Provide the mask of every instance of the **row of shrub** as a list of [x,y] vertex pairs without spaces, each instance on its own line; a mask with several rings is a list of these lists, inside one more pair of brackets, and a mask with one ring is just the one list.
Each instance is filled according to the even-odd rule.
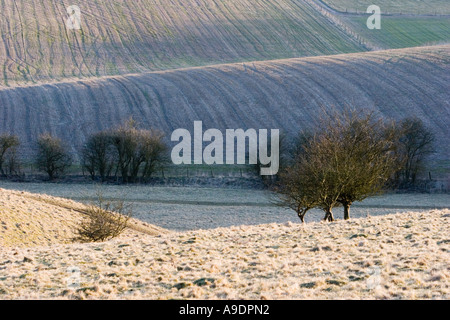
[[[103,182],[110,178],[119,179],[124,183],[134,183],[139,179],[144,181],[150,178],[155,171],[167,160],[167,146],[163,140],[164,136],[160,131],[139,129],[135,121],[131,119],[123,125],[114,129],[98,132],[90,136],[81,150],[81,164],[84,170],[94,179],[99,179]],[[39,171],[45,173],[50,181],[64,175],[73,163],[73,158],[66,144],[60,139],[49,134],[45,134],[38,136],[34,158],[34,163]],[[20,160],[18,154],[18,149],[20,142],[17,136],[3,133],[0,137],[0,172],[2,176],[15,175],[20,175]]]
[[[163,132],[151,129],[147,130],[139,129],[135,121],[131,119],[124,124],[116,128],[95,133],[89,137],[79,153],[83,170],[94,180],[106,181],[109,179],[126,183],[145,182],[149,180],[155,172],[169,162],[168,147],[165,142]],[[392,122],[392,128],[395,128],[395,140],[396,154],[401,164],[390,179],[395,188],[410,188],[415,185],[419,174],[425,170],[427,156],[433,152],[434,135],[419,118],[407,118],[397,123]],[[66,145],[60,139],[49,134],[43,134],[37,138],[35,157],[33,161],[37,169],[47,175],[49,180],[53,180],[66,174],[73,162],[73,158]],[[298,138],[290,141],[284,137],[280,143],[280,165],[285,167],[297,162],[299,156],[306,143],[317,137],[319,133],[333,132],[338,124],[332,121],[328,120],[322,122],[316,131],[301,132]],[[9,176],[20,175],[21,168],[18,150],[20,143],[18,136],[3,133],[0,137],[0,174],[4,177]],[[375,118],[372,114],[366,121],[364,129],[369,130]],[[375,132],[367,133],[368,140]],[[348,149],[340,151],[344,153],[349,152]],[[332,117],[338,119],[339,113]],[[279,176],[269,180],[278,180]],[[256,165],[257,172],[261,169]]]

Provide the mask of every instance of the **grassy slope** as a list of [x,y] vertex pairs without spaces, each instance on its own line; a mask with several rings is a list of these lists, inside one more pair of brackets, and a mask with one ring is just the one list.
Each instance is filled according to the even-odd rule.
[[276,0],[145,0],[139,1],[117,0],[83,0],[76,2],[81,9],[82,30],[66,30],[65,21],[68,16],[65,10],[74,1],[64,0],[0,0],[0,85],[14,85],[18,83],[30,83],[76,77],[87,77],[176,68],[181,67],[242,61],[261,60],[353,52],[364,50],[362,46],[342,32],[307,3],[302,1]]
[[[80,203],[65,199],[57,198],[45,195],[16,191],[6,190],[0,188],[0,247],[20,247],[43,246],[61,243],[72,243],[75,236],[75,228],[81,221],[86,210],[86,206]],[[137,232],[150,235],[154,235],[169,232],[161,228],[156,227],[135,219],[130,219],[128,233]]]
[[336,27],[344,31],[358,42],[363,44],[368,48],[373,50],[403,48],[439,44],[450,43],[450,16],[418,15],[413,14],[401,15],[397,14],[389,15],[382,15],[380,30],[370,30],[367,26],[367,20],[370,14],[362,13],[340,13],[329,7],[319,0],[306,0],[318,11],[334,23]]
[[[137,235],[124,237],[103,243],[62,245],[29,249],[0,249],[0,299],[228,299],[232,300],[295,299],[450,299],[449,249],[449,210],[435,211],[406,213],[331,223],[313,223],[302,226],[293,223],[237,227],[164,234],[159,237]],[[80,268],[79,288],[68,288],[68,267]]]
[[376,0],[378,1],[370,0],[321,0],[325,3],[339,11],[345,12],[347,8],[347,12],[354,12],[358,9],[358,12],[365,12],[369,6],[374,4],[379,6],[384,13],[389,13],[430,14],[450,14],[450,2],[446,0]]
[[192,128],[194,120],[203,120],[205,128],[280,128],[292,134],[303,128],[314,125],[320,107],[351,105],[377,110],[388,117],[400,118],[413,114],[422,118],[437,133],[439,150],[437,158],[443,161],[450,157],[448,148],[450,135],[448,125],[450,118],[449,75],[450,45],[416,48],[332,56],[317,57],[193,68],[126,76],[106,77],[102,79],[60,83],[0,90],[0,104],[4,107],[0,117],[0,126],[3,130],[18,133],[24,144],[24,150],[31,150],[32,144],[39,133],[49,131],[71,142],[74,149],[79,147],[89,133],[116,125],[132,114],[142,125],[158,127],[169,134],[176,128]]
[[396,48],[402,48],[418,46],[448,43],[450,40],[450,18],[432,17],[414,17],[386,16],[382,18],[382,22],[381,29],[377,30],[369,30],[366,25],[367,17],[349,16],[341,19],[352,29],[356,31],[361,37],[372,43],[379,48],[383,49]]

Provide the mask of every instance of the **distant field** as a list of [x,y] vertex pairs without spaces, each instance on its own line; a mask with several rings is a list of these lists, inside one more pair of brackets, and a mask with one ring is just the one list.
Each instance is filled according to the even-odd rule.
[[361,17],[349,16],[342,19],[363,38],[370,42],[381,49],[414,47],[418,46],[449,43],[450,41],[450,18],[436,17],[409,17],[391,16],[383,17],[381,23],[381,29],[377,30],[369,30],[366,25],[367,17]]
[[363,51],[364,47],[360,45],[304,1],[269,0],[143,0],[139,1],[117,0],[76,1],[81,10],[81,30],[67,30],[65,23],[68,17],[66,8],[74,3],[68,0],[2,0],[0,6],[0,86],[60,80],[66,78],[81,78],[156,70],[221,63],[312,56]]
[[[85,203],[95,200],[96,191],[101,190],[105,199],[124,199],[133,206],[134,217],[148,223],[172,230],[186,230],[207,229],[243,225],[254,225],[268,223],[300,222],[294,211],[275,206],[273,200],[277,198],[272,193],[262,190],[242,190],[222,188],[171,187],[127,186],[106,186],[68,184],[22,183],[0,182],[0,188],[47,194],[53,196],[71,199]],[[374,216],[409,211],[420,211],[438,208],[450,208],[450,194],[391,194],[385,196],[370,198],[361,203],[355,203],[351,210],[352,217],[365,217],[369,215]],[[324,215],[322,211],[312,210],[305,219],[309,222],[320,221]],[[342,209],[338,207],[335,211],[336,218],[342,219]]]
[[[68,30],[65,25],[69,0],[2,0],[0,4],[0,131],[17,134],[22,142],[21,151],[29,159],[38,135],[47,131],[70,143],[71,150],[75,155],[92,132],[115,126],[132,116],[143,126],[160,128],[169,136],[174,129],[190,128],[195,120],[202,120],[207,128],[277,128],[292,136],[300,130],[316,124],[319,109],[341,108],[346,105],[373,110],[387,117],[399,119],[412,114],[422,118],[427,125],[435,130],[438,140],[435,171],[447,178],[450,137],[448,125],[450,117],[449,77],[450,45],[443,45],[450,42],[450,20],[446,17],[426,17],[396,16],[383,18],[381,30],[368,30],[363,17],[330,12],[316,0],[144,0],[140,1],[112,0],[79,1],[82,30]],[[431,45],[439,46],[391,51],[366,52],[372,50]],[[440,5],[445,1],[432,1],[428,5]]]
[[[345,16],[324,11],[317,0],[169,0],[143,0],[139,1],[113,0],[77,1],[81,11],[81,30],[69,30],[66,26],[67,15],[66,8],[74,3],[68,0],[2,0],[0,6],[0,86],[13,86],[95,77],[219,64],[359,52],[381,48],[395,48],[450,41],[448,18],[436,19],[431,17],[416,21],[409,20],[400,16],[384,25],[392,29],[380,38],[369,33],[364,23],[362,30],[360,21],[346,23]],[[438,9],[439,13],[445,13],[450,4],[446,1],[416,2],[409,0],[413,4],[411,11]],[[395,8],[404,1],[385,1],[381,5],[391,4]],[[333,4],[346,5],[352,1],[333,0]],[[366,9],[366,2],[360,1],[360,6]]]
[[321,0],[325,3],[337,10],[344,12],[347,10],[349,12],[354,12],[358,9],[358,12],[365,12],[369,6],[374,4],[379,6],[384,13],[395,13],[426,14],[450,14],[450,2],[447,0],[376,0],[378,1],[370,0]]

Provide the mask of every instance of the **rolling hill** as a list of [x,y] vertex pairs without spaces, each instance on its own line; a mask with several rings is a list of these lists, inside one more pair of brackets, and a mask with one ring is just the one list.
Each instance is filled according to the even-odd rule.
[[137,1],[115,0],[76,1],[81,11],[81,30],[69,30],[65,23],[68,17],[66,10],[74,2],[66,0],[2,0],[0,6],[0,75],[0,84],[4,86],[58,80],[69,78],[83,78],[146,71],[152,71],[191,66],[243,61],[276,59],[363,51],[364,47],[341,30],[308,3],[304,1],[276,0],[145,0]]
[[[69,15],[65,9],[74,3],[68,0],[1,0],[0,5],[0,86],[15,86],[76,79],[218,64],[291,58],[360,52],[377,49],[389,49],[450,42],[450,21],[449,17],[410,17],[406,20],[401,17],[389,17],[381,30],[368,30],[366,26],[367,15],[343,14],[328,8],[320,0],[144,0],[138,1],[116,0],[81,0],[76,2],[81,11],[81,30],[71,30],[65,25]],[[334,0],[332,4],[347,4],[349,0]],[[441,4],[438,0],[429,6],[435,8]],[[397,2],[384,0],[383,4]],[[423,8],[416,4],[413,8]]]
[[349,106],[375,110],[384,116],[399,119],[412,115],[422,118],[437,134],[439,148],[435,158],[439,163],[445,165],[449,158],[450,131],[448,125],[450,121],[450,45],[436,46],[340,55],[220,65],[92,79],[4,89],[0,90],[0,128],[19,135],[24,144],[23,149],[30,153],[36,138],[41,132],[50,132],[61,137],[70,143],[74,151],[78,150],[90,133],[117,125],[132,114],[142,125],[159,128],[169,135],[174,129],[183,128],[192,129],[194,120],[202,120],[205,128],[279,128],[291,136],[301,129],[317,124],[317,114],[321,107],[327,108]]

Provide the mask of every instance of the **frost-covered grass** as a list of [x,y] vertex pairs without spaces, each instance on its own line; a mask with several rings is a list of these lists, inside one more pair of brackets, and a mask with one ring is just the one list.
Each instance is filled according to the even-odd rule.
[[[135,233],[122,236],[115,240],[98,244],[78,244],[31,248],[0,248],[0,299],[224,299],[448,299],[450,292],[450,230],[449,226],[450,210],[431,211],[382,216],[327,223],[295,224],[291,223],[233,227],[165,234],[157,237]],[[67,270],[80,270],[75,275]],[[71,282],[79,286],[68,287]]]
[[[290,222],[247,225],[178,232],[168,231],[134,219],[128,230],[116,239],[102,243],[80,244],[69,241],[73,226],[79,221],[84,205],[70,200],[18,191],[0,189],[0,299],[247,299],[448,299],[450,292],[450,246],[449,209],[402,213],[369,217],[331,223],[313,222],[304,225]],[[201,216],[173,214],[172,218],[182,223]],[[215,216],[209,212],[203,219],[219,220],[234,214]],[[246,206],[237,206],[234,213],[244,210]],[[256,211],[271,207],[253,206]],[[396,203],[384,196],[385,202]],[[233,207],[215,206],[224,210]],[[196,190],[200,195],[208,190]]]

